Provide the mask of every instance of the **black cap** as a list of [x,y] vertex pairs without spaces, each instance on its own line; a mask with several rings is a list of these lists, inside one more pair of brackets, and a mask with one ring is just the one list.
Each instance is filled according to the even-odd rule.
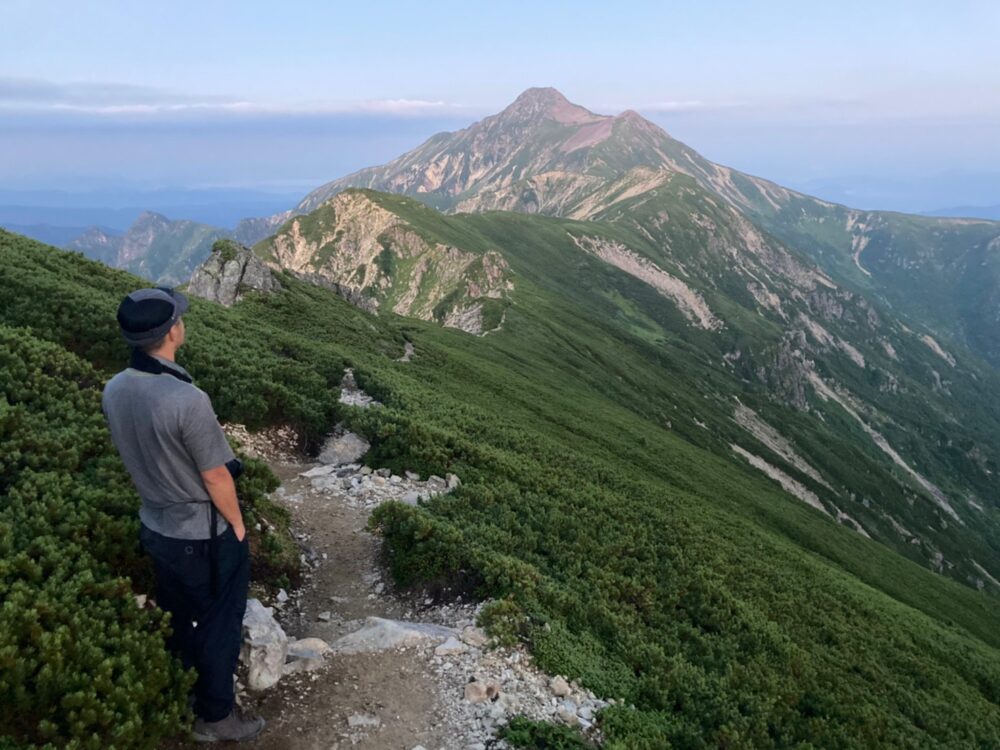
[[155,287],[136,290],[125,297],[119,306],[117,313],[117,318],[123,336],[128,344],[135,347],[144,347],[155,343],[165,336],[170,329],[188,309],[188,300],[182,293],[167,287]]

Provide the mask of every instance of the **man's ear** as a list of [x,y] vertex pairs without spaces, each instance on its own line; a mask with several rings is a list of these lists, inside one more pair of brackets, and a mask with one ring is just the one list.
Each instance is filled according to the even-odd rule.
[[183,336],[181,325],[181,318],[168,330],[167,337],[172,345],[181,341]]

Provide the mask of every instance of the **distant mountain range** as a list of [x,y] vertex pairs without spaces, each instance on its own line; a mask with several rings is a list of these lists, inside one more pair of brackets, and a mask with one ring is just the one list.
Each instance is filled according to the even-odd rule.
[[[161,214],[146,211],[142,213],[124,233],[100,227],[91,227],[61,245],[67,249],[80,252],[88,257],[162,283],[179,284],[187,280],[195,268],[207,258],[213,243],[221,238],[232,239],[247,245],[253,244],[273,232],[291,212],[269,217],[240,220],[234,231],[187,220],[171,220]],[[29,232],[24,232],[30,236],[37,236]]]
[[923,215],[931,216],[976,218],[1000,221],[1000,204],[989,206],[959,206],[923,212]]

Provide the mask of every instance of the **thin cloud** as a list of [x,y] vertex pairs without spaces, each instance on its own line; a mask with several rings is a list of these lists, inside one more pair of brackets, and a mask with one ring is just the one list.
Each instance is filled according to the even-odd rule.
[[281,116],[344,115],[373,115],[411,117],[461,114],[464,106],[437,100],[406,98],[281,104],[249,101],[228,96],[192,94],[145,86],[114,83],[56,83],[47,80],[0,77],[0,110],[37,115],[52,114],[74,114],[113,117],[120,116],[150,117],[181,115]]
[[684,111],[703,110],[709,107],[706,103],[700,100],[683,100],[679,101],[665,101],[653,103],[641,108],[647,111],[656,112],[671,112]]

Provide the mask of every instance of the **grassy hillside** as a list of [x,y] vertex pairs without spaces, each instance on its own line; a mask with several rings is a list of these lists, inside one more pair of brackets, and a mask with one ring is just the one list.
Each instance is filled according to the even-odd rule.
[[996,366],[1000,361],[1000,343],[996,323],[1000,302],[1000,222],[977,219],[936,218],[889,212],[855,210],[784,190],[781,203],[763,200],[755,190],[746,194],[759,197],[752,204],[755,218],[772,233],[808,255],[842,281],[884,299],[901,317],[935,327],[944,336],[960,343]]
[[[731,420],[732,402],[708,334],[680,324],[670,303],[621,303],[643,298],[640,284],[568,249],[564,232],[519,216],[456,217],[436,224],[428,213],[410,217],[471,251],[507,236],[518,289],[501,331],[481,338],[410,319],[368,316],[325,290],[282,278],[286,292],[248,299],[229,310],[194,301],[182,361],[211,395],[221,417],[256,425],[289,422],[314,438],[341,418],[373,440],[371,463],[462,476],[461,489],[421,507],[383,506],[375,517],[399,580],[455,583],[497,600],[487,616],[496,631],[528,640],[543,668],[575,677],[599,693],[627,701],[601,716],[608,747],[990,747],[1000,742],[999,600],[937,575],[802,504],[722,447],[741,433]],[[139,280],[10,234],[0,234],[0,325],[89,369],[91,390],[125,357],[112,317],[119,298]],[[358,411],[336,404],[343,366],[353,366],[361,384],[386,407]],[[23,630],[29,610],[4,590],[5,634]],[[25,680],[6,641],[0,647],[0,686]],[[879,464],[861,451],[843,456],[844,471],[877,472]],[[25,581],[9,543],[0,548],[5,581]],[[69,380],[71,376],[40,364],[24,377]],[[91,450],[111,463],[110,444],[98,434]],[[412,363],[396,362],[406,339],[417,347]],[[103,747],[142,746],[132,739],[113,740],[107,727]],[[27,695],[19,705],[49,705],[50,695]],[[29,452],[41,471],[50,463],[49,452]],[[50,713],[64,723],[72,705],[59,704]],[[530,280],[531,263],[552,269]],[[83,507],[100,502],[92,493],[76,501]],[[84,588],[75,595],[84,603],[95,595]]]

